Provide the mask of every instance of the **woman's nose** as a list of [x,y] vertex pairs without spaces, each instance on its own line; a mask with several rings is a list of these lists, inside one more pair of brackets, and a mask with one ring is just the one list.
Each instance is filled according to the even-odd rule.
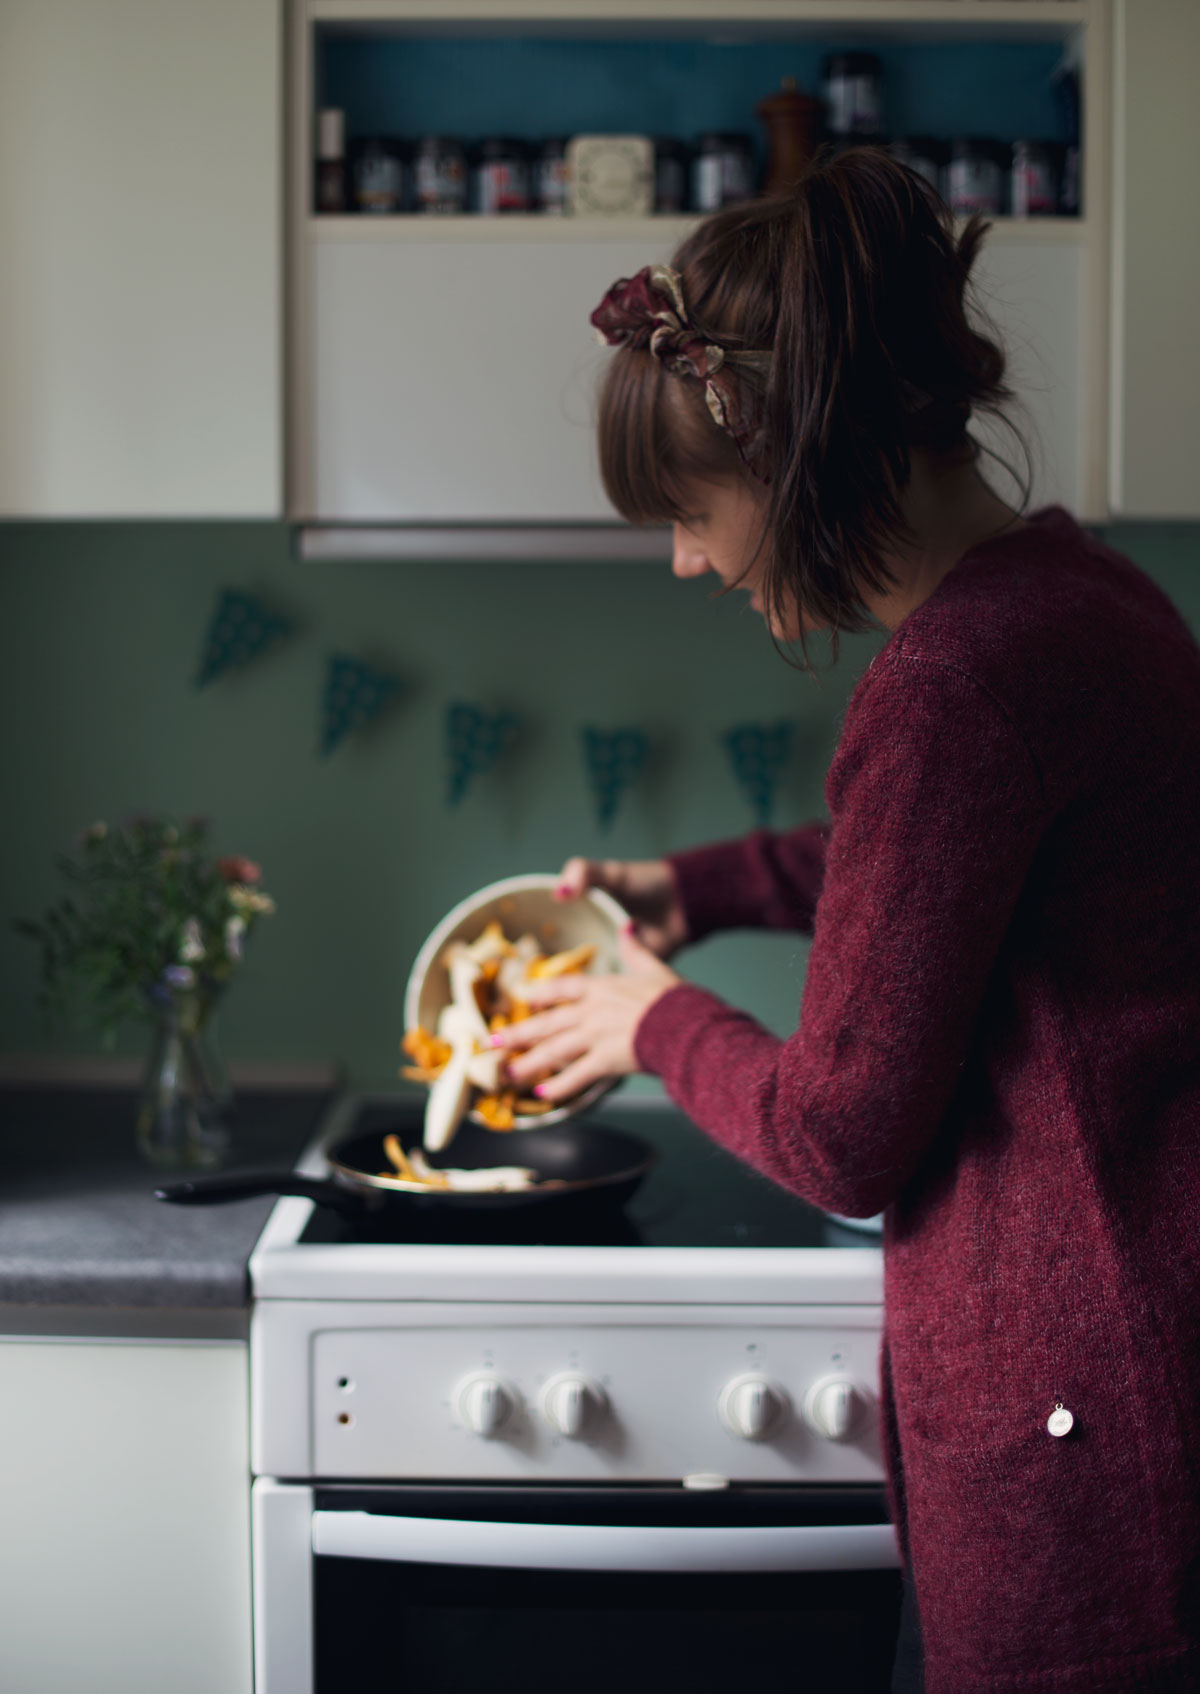
[[675,523],[673,530],[673,545],[672,572],[678,578],[689,578],[702,575],[713,569],[703,549],[692,535],[682,525]]

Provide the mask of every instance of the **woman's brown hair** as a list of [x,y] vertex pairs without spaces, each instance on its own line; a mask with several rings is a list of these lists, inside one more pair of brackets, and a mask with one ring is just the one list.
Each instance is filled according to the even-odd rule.
[[[964,303],[972,267],[988,224],[974,217],[957,234],[950,211],[930,185],[879,148],[865,147],[816,160],[792,190],[737,205],[707,217],[673,256],[689,320],[703,337],[731,350],[771,352],[767,372],[737,366],[744,407],[760,421],[749,462],[766,495],[762,600],[769,621],[795,606],[832,631],[835,658],[838,634],[875,627],[862,596],[886,592],[895,581],[884,555],[909,537],[900,504],[914,447],[948,455],[979,451],[966,429],[973,411],[998,413],[1011,398],[1001,347],[969,324]],[[734,442],[711,418],[699,380],[671,373],[646,348],[622,347],[614,356],[600,392],[599,445],[602,478],[612,504],[632,523],[682,520],[689,485],[748,476]]]

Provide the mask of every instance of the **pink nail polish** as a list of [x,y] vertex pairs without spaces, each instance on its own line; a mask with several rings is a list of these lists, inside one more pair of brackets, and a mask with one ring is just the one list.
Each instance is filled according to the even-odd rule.
[[492,1034],[490,1038],[490,1044],[493,1049],[504,1046],[504,1039],[503,1035],[497,1032]]
[[538,1084],[533,1087],[532,1092],[534,1095],[540,1098],[544,1097],[546,1090],[542,1084]]
[[571,889],[566,885],[559,885],[554,891],[554,897],[559,900],[563,900],[570,897]]

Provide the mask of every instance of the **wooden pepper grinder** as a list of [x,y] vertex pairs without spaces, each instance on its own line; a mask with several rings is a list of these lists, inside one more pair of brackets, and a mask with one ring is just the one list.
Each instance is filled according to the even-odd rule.
[[798,180],[813,155],[815,134],[821,103],[798,90],[795,77],[787,76],[782,79],[780,91],[761,100],[755,108],[767,131],[768,159],[764,189],[768,194],[788,189]]

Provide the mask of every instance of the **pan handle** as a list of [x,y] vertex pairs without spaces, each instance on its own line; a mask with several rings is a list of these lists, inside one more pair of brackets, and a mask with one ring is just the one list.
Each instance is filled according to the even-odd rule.
[[156,1200],[185,1205],[211,1205],[263,1195],[284,1195],[308,1198],[321,1205],[350,1214],[358,1214],[362,1208],[362,1200],[332,1180],[306,1177],[295,1172],[241,1172],[192,1178],[154,1189]]

